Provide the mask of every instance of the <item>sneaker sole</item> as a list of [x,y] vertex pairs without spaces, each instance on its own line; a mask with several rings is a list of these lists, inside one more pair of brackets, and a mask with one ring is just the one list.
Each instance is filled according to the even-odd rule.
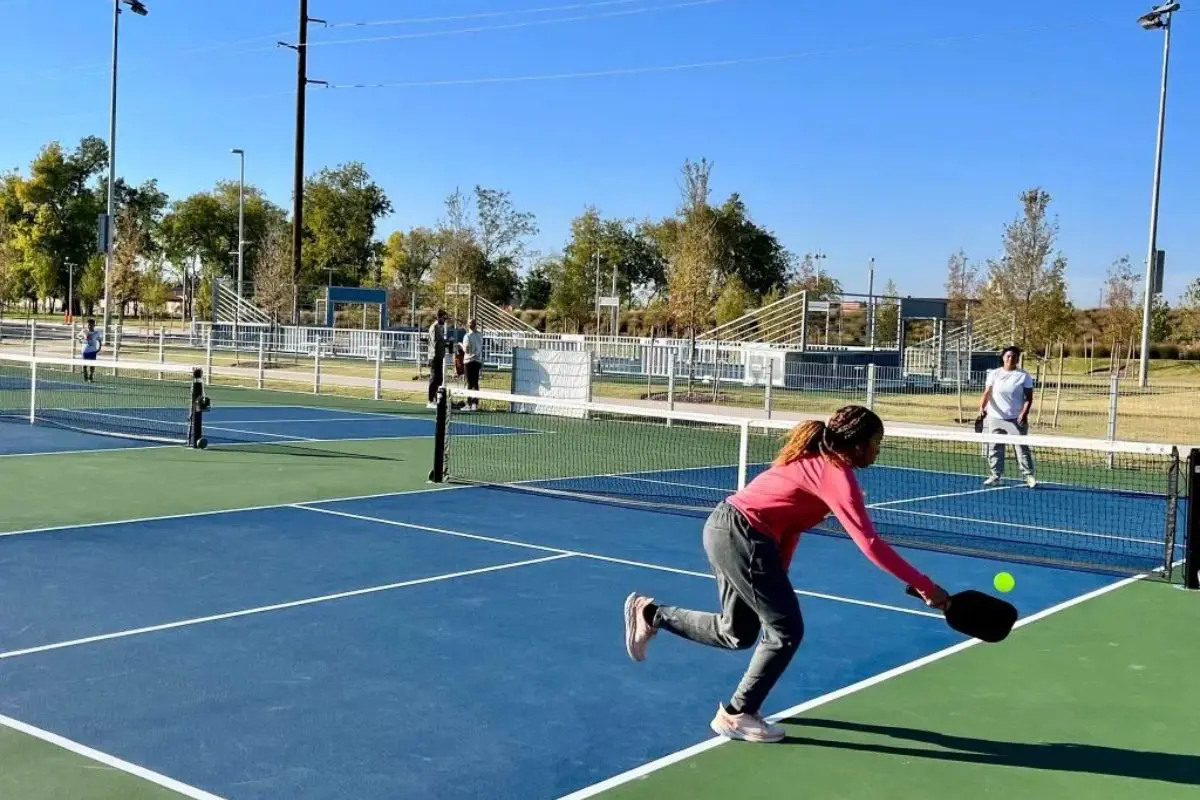
[[782,733],[777,736],[749,736],[732,729],[727,729],[720,726],[715,720],[710,723],[710,728],[718,735],[728,739],[756,743],[775,743],[781,741],[786,737],[786,733]]
[[627,653],[632,660],[639,662],[643,660],[635,655],[634,650],[634,639],[636,632],[635,602],[637,598],[637,593],[633,592],[626,599],[624,606],[625,634],[625,645]]

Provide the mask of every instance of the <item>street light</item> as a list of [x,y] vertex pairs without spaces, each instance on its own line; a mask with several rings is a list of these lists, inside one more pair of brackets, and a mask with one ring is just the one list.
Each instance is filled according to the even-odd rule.
[[1158,6],[1138,19],[1139,25],[1146,30],[1162,29],[1164,33],[1164,44],[1153,185],[1146,272],[1139,369],[1139,385],[1145,388],[1148,384],[1150,327],[1155,267],[1157,259],[1157,232],[1168,73],[1172,13],[1180,9],[1180,2],[1170,2]]
[[235,348],[238,341],[238,330],[240,326],[240,316],[243,300],[243,289],[244,247],[245,243],[244,230],[244,199],[245,177],[245,153],[243,149],[234,148],[229,152],[240,157],[239,201],[238,243],[237,250],[238,263],[237,270],[237,304],[235,312]]
[[119,23],[122,4],[127,5],[132,12],[143,17],[148,15],[148,9],[141,0],[113,0],[112,74],[111,79],[109,134],[109,160],[107,202],[107,210],[103,232],[105,256],[103,335],[108,336],[110,320],[110,294],[113,257],[113,245],[115,238],[115,178],[116,148],[116,122],[117,100]]

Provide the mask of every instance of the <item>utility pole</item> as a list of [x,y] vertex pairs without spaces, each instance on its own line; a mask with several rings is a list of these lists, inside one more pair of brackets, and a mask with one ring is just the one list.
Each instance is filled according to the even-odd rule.
[[[309,80],[307,70],[308,25],[313,22],[325,24],[325,20],[310,17],[308,13],[309,0],[299,0],[299,27],[297,44],[293,45],[282,42],[277,44],[297,51],[296,109],[293,188],[293,225],[292,252],[293,286],[298,286],[302,262],[303,226],[304,152],[305,148],[306,94],[308,85],[313,84],[329,85],[324,81]],[[299,297],[297,289],[293,293],[293,305],[292,314],[293,324],[299,324]]]

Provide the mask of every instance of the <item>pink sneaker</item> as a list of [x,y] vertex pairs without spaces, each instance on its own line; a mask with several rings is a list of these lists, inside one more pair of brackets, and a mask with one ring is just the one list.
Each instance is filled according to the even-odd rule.
[[732,714],[725,710],[724,706],[720,705],[717,712],[710,725],[713,731],[722,737],[752,742],[777,742],[785,738],[786,733],[783,727],[766,721],[758,714]]
[[640,662],[645,660],[648,643],[656,635],[656,630],[647,623],[643,612],[647,605],[653,603],[653,599],[633,592],[627,598],[624,605],[625,631],[625,641],[627,653],[635,661]]

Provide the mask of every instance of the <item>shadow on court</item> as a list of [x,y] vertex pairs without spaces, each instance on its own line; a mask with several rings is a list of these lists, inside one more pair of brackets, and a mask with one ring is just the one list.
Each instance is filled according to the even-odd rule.
[[[791,728],[785,743],[954,762],[1019,767],[1052,771],[1088,773],[1200,786],[1200,756],[1187,754],[1152,752],[1085,744],[1058,742],[1033,743],[1002,741],[946,734],[920,729],[805,717],[795,717],[785,721]],[[944,749],[939,750],[863,741],[829,740],[796,735],[797,730],[823,728],[897,739]]]

